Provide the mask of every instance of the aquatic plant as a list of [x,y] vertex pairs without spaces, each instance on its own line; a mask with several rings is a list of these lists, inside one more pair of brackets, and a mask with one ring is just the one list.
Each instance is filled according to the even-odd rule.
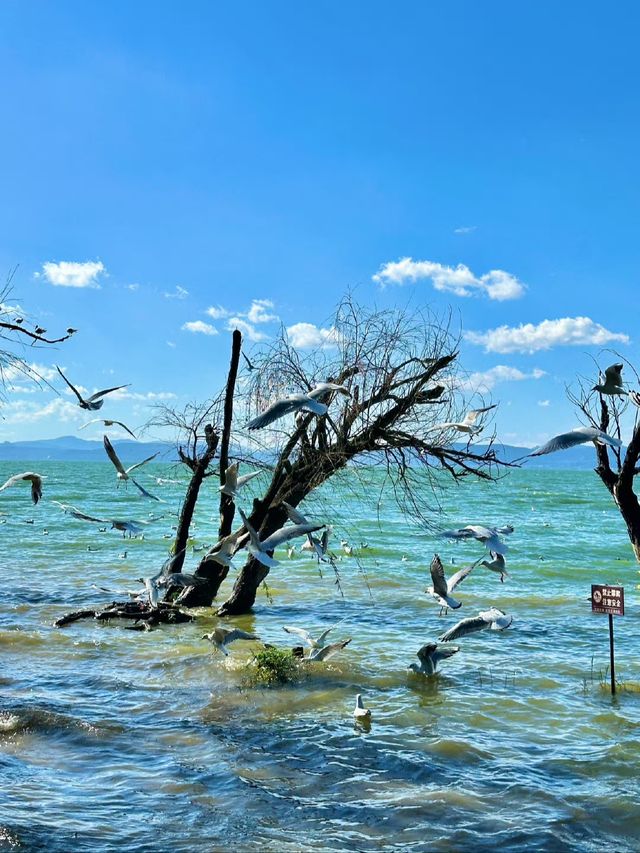
[[300,678],[300,670],[298,660],[289,649],[281,649],[268,647],[257,652],[249,662],[247,669],[248,681],[250,685],[272,687],[278,685],[294,683]]

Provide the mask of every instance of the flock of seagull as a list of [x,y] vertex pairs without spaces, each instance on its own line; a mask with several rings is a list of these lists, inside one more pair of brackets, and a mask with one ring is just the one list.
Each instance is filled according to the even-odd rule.
[[[296,508],[283,502],[290,522],[261,540],[242,509],[238,507],[244,528],[220,540],[205,558],[229,567],[236,551],[245,546],[255,559],[270,568],[280,564],[273,555],[276,549],[299,537],[307,537],[302,549],[314,552],[319,562],[327,560],[330,525],[311,522]],[[475,568],[481,566],[500,575],[500,582],[507,576],[505,556],[508,549],[501,537],[513,533],[513,526],[491,527],[480,525],[468,526],[443,533],[450,539],[475,539],[486,547],[490,560],[481,558],[447,578],[439,555],[435,553],[430,566],[431,584],[424,592],[441,607],[440,614],[461,608],[461,602],[452,594]],[[457,639],[482,630],[503,631],[512,625],[513,617],[492,606],[476,615],[463,619],[440,636],[437,641],[424,644],[417,652],[419,664],[412,663],[408,669],[425,676],[435,675],[440,662],[455,655],[461,648],[450,644]],[[351,396],[347,387],[328,381],[317,385],[306,393],[293,394],[278,400],[245,425],[250,430],[263,429],[288,414],[310,413],[319,416],[326,415],[330,401],[335,393]],[[622,441],[595,427],[581,427],[555,436],[521,459],[549,454],[589,442],[620,448]],[[334,625],[315,638],[305,629],[293,626],[283,626],[285,632],[298,636],[309,650],[304,660],[314,662],[327,661],[351,642],[351,637],[331,644],[327,642],[328,635],[338,626]],[[141,579],[150,608],[158,607],[161,591],[173,585],[185,586],[194,581],[191,575],[172,572],[175,555],[168,559],[156,576]],[[592,390],[604,395],[626,396],[640,408],[640,393],[623,388],[622,363],[616,363],[605,370],[600,382]],[[117,482],[132,482],[144,498],[160,501],[131,476],[132,472],[155,459],[158,453],[125,468],[106,434],[103,441],[106,454],[116,469]],[[108,525],[130,536],[141,534],[144,526],[162,515],[143,521],[98,518],[87,514],[73,506],[55,501],[62,510],[76,518]],[[495,408],[495,404],[469,411],[461,421],[436,424],[429,431],[452,430],[476,437],[482,430],[481,415]],[[238,629],[219,626],[203,637],[226,656],[228,644],[240,640],[257,641],[259,636]],[[57,371],[77,399],[79,408],[95,412],[103,406],[105,396],[129,386],[125,385],[104,389],[85,398],[56,365]],[[235,500],[242,488],[260,473],[256,470],[240,476],[238,462],[227,466],[221,492]],[[0,488],[0,492],[23,481],[31,483],[31,499],[36,505],[43,495],[43,476],[29,471],[11,476]],[[96,418],[84,423],[80,429],[101,421],[106,426],[118,425],[135,439],[135,433],[120,421]],[[372,711],[365,708],[358,693],[354,714],[355,720],[370,720]],[[343,551],[349,556],[355,552],[346,540],[342,540]],[[302,657],[302,647],[296,647],[293,652]],[[247,360],[250,370],[256,368]]]

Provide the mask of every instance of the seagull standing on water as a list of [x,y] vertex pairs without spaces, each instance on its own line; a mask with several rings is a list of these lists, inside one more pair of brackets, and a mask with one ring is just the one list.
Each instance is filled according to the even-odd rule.
[[42,496],[43,491],[42,486],[43,477],[37,473],[31,472],[25,472],[11,476],[0,488],[0,492],[16,484],[21,481],[27,481],[31,483],[31,497],[34,504],[37,504]]
[[129,384],[114,387],[99,391],[85,399],[76,388],[66,377],[56,364],[56,369],[62,378],[76,396],[78,400],[78,405],[84,409],[94,411],[99,409],[103,406],[104,400],[100,398],[109,393],[129,387]]
[[361,694],[357,694],[356,698],[356,702],[353,714],[356,722],[363,722],[371,720],[371,710],[364,707],[361,696]]
[[414,663],[410,664],[409,669],[416,673],[428,676],[432,676],[436,673],[438,664],[441,660],[451,657],[459,651],[459,647],[455,646],[448,646],[444,647],[434,643],[428,643],[421,647],[417,653],[420,665]]
[[325,415],[328,410],[328,405],[317,399],[335,391],[350,397],[350,391],[344,386],[329,382],[318,384],[315,388],[305,393],[292,394],[275,402],[262,413],[247,424],[248,430],[254,430],[264,428],[285,415],[303,410],[318,415]]
[[474,568],[476,564],[473,564],[462,569],[457,572],[447,581],[445,577],[444,568],[442,563],[438,554],[435,554],[430,566],[430,572],[432,580],[432,585],[425,590],[441,607],[441,613],[449,608],[453,609],[457,609],[461,607],[462,603],[450,595],[458,584],[462,582]]
[[498,608],[493,607],[488,610],[480,612],[477,616],[463,619],[446,632],[439,637],[439,642],[449,642],[460,638],[468,634],[489,628],[495,631],[501,631],[510,627],[513,622],[513,617],[506,614]]

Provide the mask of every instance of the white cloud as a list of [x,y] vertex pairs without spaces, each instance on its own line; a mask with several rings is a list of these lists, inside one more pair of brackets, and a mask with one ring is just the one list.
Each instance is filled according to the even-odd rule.
[[301,322],[293,325],[287,328],[287,334],[292,346],[299,349],[310,348],[331,348],[337,346],[340,339],[339,332],[334,328],[321,328],[314,325],[315,324]]
[[227,330],[232,331],[237,328],[252,342],[260,342],[268,340],[269,336],[263,332],[259,332],[252,324],[244,320],[240,317],[235,316],[230,318],[226,326]]
[[176,299],[181,300],[185,299],[189,295],[189,291],[185,288],[177,284],[173,292],[164,292],[163,295],[166,299]]
[[209,324],[199,320],[195,321],[190,321],[183,324],[182,329],[193,333],[198,333],[212,336],[218,334],[218,330]]
[[461,235],[472,233],[477,230],[477,226],[473,225],[474,226],[465,226],[459,227],[454,229],[454,233]]
[[57,421],[66,423],[82,421],[86,415],[77,405],[61,398],[57,398],[44,405],[34,402],[21,400],[17,401],[11,401],[2,408],[5,424],[30,423],[51,417]]
[[514,367],[503,365],[498,365],[485,371],[473,373],[458,386],[467,390],[482,393],[486,393],[492,390],[496,384],[509,381],[520,381],[532,379],[536,380],[541,378],[545,375],[545,371],[537,368],[528,373],[522,371]]
[[215,320],[222,319],[229,317],[232,312],[229,311],[221,306],[212,306],[206,309],[206,314],[210,317]]
[[134,292],[138,291],[140,286],[138,283],[134,283],[127,285],[126,288],[131,291]]
[[536,325],[529,323],[514,327],[504,325],[486,332],[467,332],[464,337],[472,343],[484,346],[486,352],[510,353],[512,352],[531,353],[563,345],[596,345],[601,346],[615,342],[629,343],[629,336],[623,333],[615,333],[586,317],[545,320]]
[[544,400],[539,400],[537,404],[538,406],[543,407],[545,408],[550,406],[551,405],[550,400],[546,399]]
[[409,256],[398,261],[384,264],[372,279],[383,286],[391,284],[400,285],[424,279],[431,279],[435,290],[451,293],[457,296],[468,297],[477,294],[484,294],[493,300],[502,301],[520,298],[525,293],[525,286],[513,275],[505,271],[497,269],[478,277],[463,263],[453,267],[430,261],[414,261]]
[[36,273],[35,278],[44,277],[51,285],[58,286],[80,288],[101,288],[97,280],[100,275],[107,273],[103,263],[99,261],[95,262],[88,261],[83,263],[62,261],[58,263],[47,262],[42,265],[42,273]]
[[176,348],[176,346],[175,342],[171,341],[166,341],[167,346],[171,348]]
[[265,299],[254,299],[246,316],[249,322],[255,324],[273,322],[280,320],[277,315],[268,313],[268,309],[274,309],[274,304],[271,300]]

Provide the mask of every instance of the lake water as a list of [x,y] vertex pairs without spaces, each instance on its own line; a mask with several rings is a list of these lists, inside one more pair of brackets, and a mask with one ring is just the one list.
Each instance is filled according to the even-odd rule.
[[[212,610],[199,610],[197,622],[138,634],[121,625],[82,621],[57,630],[51,623],[67,611],[109,602],[113,597],[92,587],[131,588],[139,576],[155,572],[167,553],[182,485],[143,483],[165,499],[163,519],[148,525],[143,541],[64,516],[51,500],[59,499],[100,517],[146,518],[159,507],[114,484],[113,469],[107,464],[1,463],[0,478],[29,467],[47,475],[44,500],[34,508],[26,483],[0,494],[0,559],[3,599],[0,615],[0,850],[57,851],[350,851],[636,851],[640,843],[640,677],[637,570],[622,522],[606,491],[592,472],[520,471],[493,485],[471,481],[442,492],[442,527],[472,523],[513,524],[506,580],[477,568],[459,589],[463,609],[443,617],[424,594],[430,559],[437,549],[449,573],[482,555],[478,543],[453,543],[411,526],[388,496],[377,509],[379,487],[361,490],[338,482],[304,510],[335,525],[333,549],[340,554],[340,538],[370,546],[337,562],[341,592],[330,566],[320,571],[310,556],[282,554],[251,614],[225,622],[256,632],[265,641],[282,646],[295,645],[281,625],[297,625],[318,631],[342,619],[334,638],[353,637],[351,644],[328,663],[316,665],[298,685],[269,689],[248,686],[244,667],[256,644],[235,643],[227,660],[200,637],[218,622]],[[458,620],[493,604],[514,615],[512,629],[463,637],[459,654],[443,663],[441,675],[429,680],[406,672],[418,648]],[[615,621],[619,694],[612,698],[603,679],[608,662],[607,617],[590,614],[590,583],[619,582],[626,586],[627,615]],[[195,546],[215,541],[217,494],[212,479],[198,509]],[[354,727],[352,711],[358,691],[374,715],[370,731]],[[153,476],[176,477],[173,468],[147,465]],[[185,570],[194,569],[199,554],[189,554]]]

